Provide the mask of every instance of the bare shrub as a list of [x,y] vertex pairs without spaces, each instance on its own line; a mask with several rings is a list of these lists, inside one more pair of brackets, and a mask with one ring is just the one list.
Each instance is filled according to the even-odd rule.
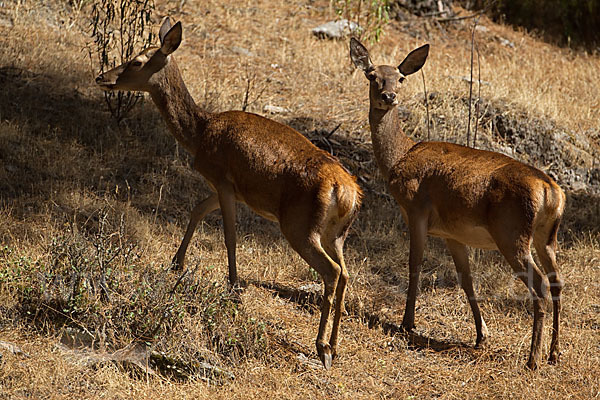
[[15,301],[5,305],[0,314],[0,326],[11,320],[25,320],[30,326],[50,334],[58,334],[66,327],[91,335],[102,348],[117,350],[137,342],[173,355],[177,359],[189,362],[197,361],[200,354],[213,354],[214,358],[235,364],[248,357],[262,357],[267,349],[265,326],[245,313],[235,292],[231,292],[225,282],[216,281],[210,273],[212,267],[197,267],[194,273],[179,276],[172,273],[169,265],[156,265],[144,262],[145,256],[138,246],[127,239],[125,218],[112,215],[108,209],[99,209],[97,213],[98,228],[85,231],[73,226],[65,227],[63,234],[50,238],[42,258],[34,260],[7,246],[0,248],[0,285],[11,293],[2,292],[3,298],[12,297]]
[[[146,47],[153,43],[154,36],[151,28],[151,18],[155,8],[154,0],[95,0],[93,4],[90,19],[91,36],[93,41],[88,47],[91,59],[94,52],[97,57],[101,72],[112,68],[123,63],[139,51],[140,47]],[[134,106],[142,95],[134,92],[108,92],[104,92],[104,94],[108,108],[114,118],[119,122],[123,119]]]

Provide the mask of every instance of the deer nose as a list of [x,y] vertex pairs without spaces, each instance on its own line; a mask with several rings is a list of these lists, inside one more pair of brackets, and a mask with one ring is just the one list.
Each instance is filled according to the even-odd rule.
[[101,74],[99,75],[95,78],[95,82],[97,83],[101,83],[103,80],[103,75]]
[[382,93],[382,98],[384,102],[388,104],[392,104],[395,100],[396,98],[396,94],[394,93],[393,93],[386,92]]

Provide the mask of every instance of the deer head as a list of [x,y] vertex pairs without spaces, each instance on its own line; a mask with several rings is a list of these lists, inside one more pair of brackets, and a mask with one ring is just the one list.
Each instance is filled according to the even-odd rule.
[[179,21],[173,27],[169,17],[167,17],[160,28],[159,34],[161,46],[148,48],[132,59],[113,69],[99,75],[96,79],[96,83],[105,90],[144,91],[148,92],[151,88],[159,79],[169,61],[169,55],[175,51],[180,45],[182,38],[182,27]]
[[356,39],[352,38],[350,44],[350,52],[351,58],[355,66],[363,71],[370,82],[370,99],[371,107],[384,110],[388,110],[394,107],[398,104],[398,95],[402,83],[408,75],[412,74],[421,69],[427,58],[429,51],[429,45],[426,44],[410,52],[398,67],[394,67],[389,65],[373,65],[370,59],[368,50]]

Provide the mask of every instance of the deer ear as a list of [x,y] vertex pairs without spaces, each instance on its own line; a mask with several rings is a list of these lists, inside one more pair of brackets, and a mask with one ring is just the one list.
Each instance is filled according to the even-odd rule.
[[167,16],[164,20],[161,26],[159,31],[159,35],[160,43],[162,44],[166,35],[173,25],[169,16]]
[[350,55],[353,62],[356,67],[361,69],[366,72],[372,68],[372,64],[370,59],[368,50],[355,38],[353,36],[350,41]]
[[429,50],[429,44],[426,44],[410,52],[398,67],[399,71],[404,75],[409,75],[414,73],[421,69],[425,62],[428,56]]
[[[182,29],[181,22],[179,21],[165,33],[162,37],[160,50],[163,54],[168,55],[175,51],[179,46],[181,42],[182,38]],[[161,35],[164,26],[167,21],[166,20],[161,29]]]

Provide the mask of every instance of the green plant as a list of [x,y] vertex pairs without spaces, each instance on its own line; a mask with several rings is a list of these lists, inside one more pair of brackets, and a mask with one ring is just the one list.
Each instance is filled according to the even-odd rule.
[[359,28],[355,32],[360,40],[367,40],[372,43],[378,42],[384,33],[384,29],[389,20],[390,0],[332,0],[332,4],[337,15],[357,24]]
[[[153,0],[95,0],[92,7],[90,27],[93,45],[87,47],[91,57],[95,51],[102,72],[125,62],[141,47],[146,47],[152,44],[154,37],[151,27],[151,17],[155,7]],[[135,105],[142,95],[136,92],[108,91],[104,93],[106,102],[111,113],[119,123]]]

